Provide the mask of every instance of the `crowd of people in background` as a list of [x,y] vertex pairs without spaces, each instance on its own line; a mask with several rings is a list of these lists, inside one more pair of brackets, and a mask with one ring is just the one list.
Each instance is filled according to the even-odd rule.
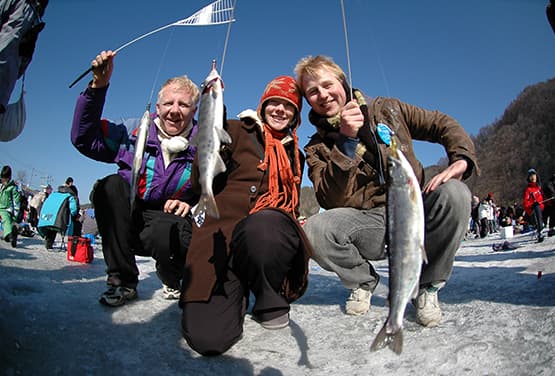
[[506,228],[511,228],[510,234],[527,233],[535,230],[537,242],[542,242],[545,237],[543,230],[547,227],[547,236],[555,236],[555,174],[551,175],[547,183],[542,185],[536,169],[528,169],[522,202],[517,202],[507,206],[498,206],[495,201],[492,192],[482,199],[475,195],[472,199],[472,208],[467,237],[484,238],[495,233],[500,233]]
[[[1,173],[0,198],[0,228],[2,232],[2,239],[10,244],[13,248],[17,247],[19,236],[31,238],[38,234],[43,238],[46,250],[52,250],[57,236],[63,243],[66,236],[82,236],[83,221],[94,218],[94,213],[88,213],[80,206],[77,188],[74,184],[73,177],[68,177],[65,182],[55,190],[50,184],[42,185],[39,191],[34,191],[17,183],[12,177],[12,168],[7,165],[2,167]],[[97,235],[96,225],[88,226],[93,235]]]

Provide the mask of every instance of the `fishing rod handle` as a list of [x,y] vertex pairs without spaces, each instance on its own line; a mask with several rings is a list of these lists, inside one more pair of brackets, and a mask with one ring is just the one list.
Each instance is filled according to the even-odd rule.
[[71,88],[85,76],[94,69],[93,68],[92,66],[91,66],[72,82],[69,86],[69,88]]

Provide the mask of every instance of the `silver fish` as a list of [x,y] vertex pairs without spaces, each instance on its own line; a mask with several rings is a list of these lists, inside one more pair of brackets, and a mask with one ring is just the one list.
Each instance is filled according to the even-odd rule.
[[150,114],[150,104],[149,102],[141,119],[136,138],[133,162],[131,174],[130,204],[131,212],[134,210],[135,199],[138,187],[138,180],[143,159],[144,152],[148,136],[151,121]]
[[424,248],[424,234],[425,222],[422,195],[418,181],[411,166],[402,152],[398,149],[394,139],[391,140],[392,155],[388,157],[388,169],[389,175],[387,209],[389,243],[388,247],[389,259],[389,315],[384,325],[371,345],[371,351],[375,351],[387,346],[398,355],[402,352],[403,340],[402,332],[405,309],[410,299],[415,298],[418,292],[422,263],[427,261]]
[[226,167],[219,153],[221,144],[224,143],[231,143],[231,138],[227,132],[223,129],[224,115],[223,92],[223,82],[216,68],[216,62],[213,60],[211,70],[201,86],[201,99],[200,99],[198,120],[199,128],[197,133],[191,141],[191,144],[197,146],[197,154],[199,173],[199,182],[201,186],[202,193],[198,204],[193,211],[193,215],[196,217],[205,213],[215,218],[221,217],[213,193],[213,183],[214,177],[221,173],[226,171]]

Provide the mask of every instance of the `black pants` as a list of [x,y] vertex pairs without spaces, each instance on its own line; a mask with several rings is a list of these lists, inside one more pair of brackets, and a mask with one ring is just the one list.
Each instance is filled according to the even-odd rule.
[[147,209],[138,202],[131,216],[129,203],[130,191],[129,184],[116,173],[98,181],[91,195],[95,210],[97,224],[99,232],[102,238],[102,248],[106,265],[109,283],[133,288],[137,286],[139,272],[134,255],[151,256],[156,260],[156,268],[158,276],[162,282],[172,288],[179,289],[183,274],[186,250],[190,242],[192,221],[190,217],[183,218],[169,213],[165,213],[161,210]]
[[534,204],[532,207],[532,213],[531,218],[532,218],[538,234],[540,234],[543,229],[544,225],[543,219],[542,216],[542,212],[541,208],[539,204]]
[[283,280],[292,266],[292,260],[300,248],[300,240],[296,231],[289,218],[282,213],[270,210],[263,210],[247,217],[238,223],[234,230],[230,247],[232,256],[224,285],[216,286],[209,302],[191,302],[183,304],[182,324],[184,337],[193,349],[203,355],[217,355],[225,352],[241,337],[250,291],[255,296],[255,302],[251,312],[261,321],[269,320],[289,312],[290,305],[280,293]]
[[36,227],[38,223],[38,214],[37,209],[31,206],[29,210],[29,214],[28,223],[32,226],[30,227],[36,228]]
[[[50,229],[43,229],[44,236],[46,249],[52,249],[55,240],[58,233],[58,231]],[[76,236],[80,237],[82,234],[82,223],[73,217],[72,221],[73,229],[69,236]],[[63,238],[64,235],[65,237],[65,233],[61,233]]]

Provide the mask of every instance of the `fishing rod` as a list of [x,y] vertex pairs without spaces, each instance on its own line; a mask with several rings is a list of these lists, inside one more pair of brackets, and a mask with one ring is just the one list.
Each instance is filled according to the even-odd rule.
[[[231,28],[232,22],[229,22],[226,34],[225,42],[224,43],[224,47],[222,55],[222,58],[220,66],[220,76],[223,77],[223,71],[225,59]],[[233,21],[234,14],[234,10],[236,6],[237,1],[235,0],[232,6],[230,17]]]
[[352,80],[351,68],[350,59],[350,54],[348,38],[346,20],[345,13],[344,4],[343,0],[340,1],[341,5],[342,15],[344,34],[346,49],[347,61],[348,77],[350,89],[350,91],[348,94],[348,100],[350,101],[352,98],[352,89],[353,91]]
[[544,203],[552,200],[555,199],[555,195],[554,197],[552,197],[545,199],[538,203],[542,204]]
[[[173,26],[202,26],[224,24],[234,22],[233,15],[233,5],[231,4],[231,0],[218,0],[201,9],[186,19],[179,20],[146,33],[126,43],[114,50],[114,54],[144,38]],[[93,70],[93,67],[91,66],[73,81],[68,87],[71,88],[84,77]]]

